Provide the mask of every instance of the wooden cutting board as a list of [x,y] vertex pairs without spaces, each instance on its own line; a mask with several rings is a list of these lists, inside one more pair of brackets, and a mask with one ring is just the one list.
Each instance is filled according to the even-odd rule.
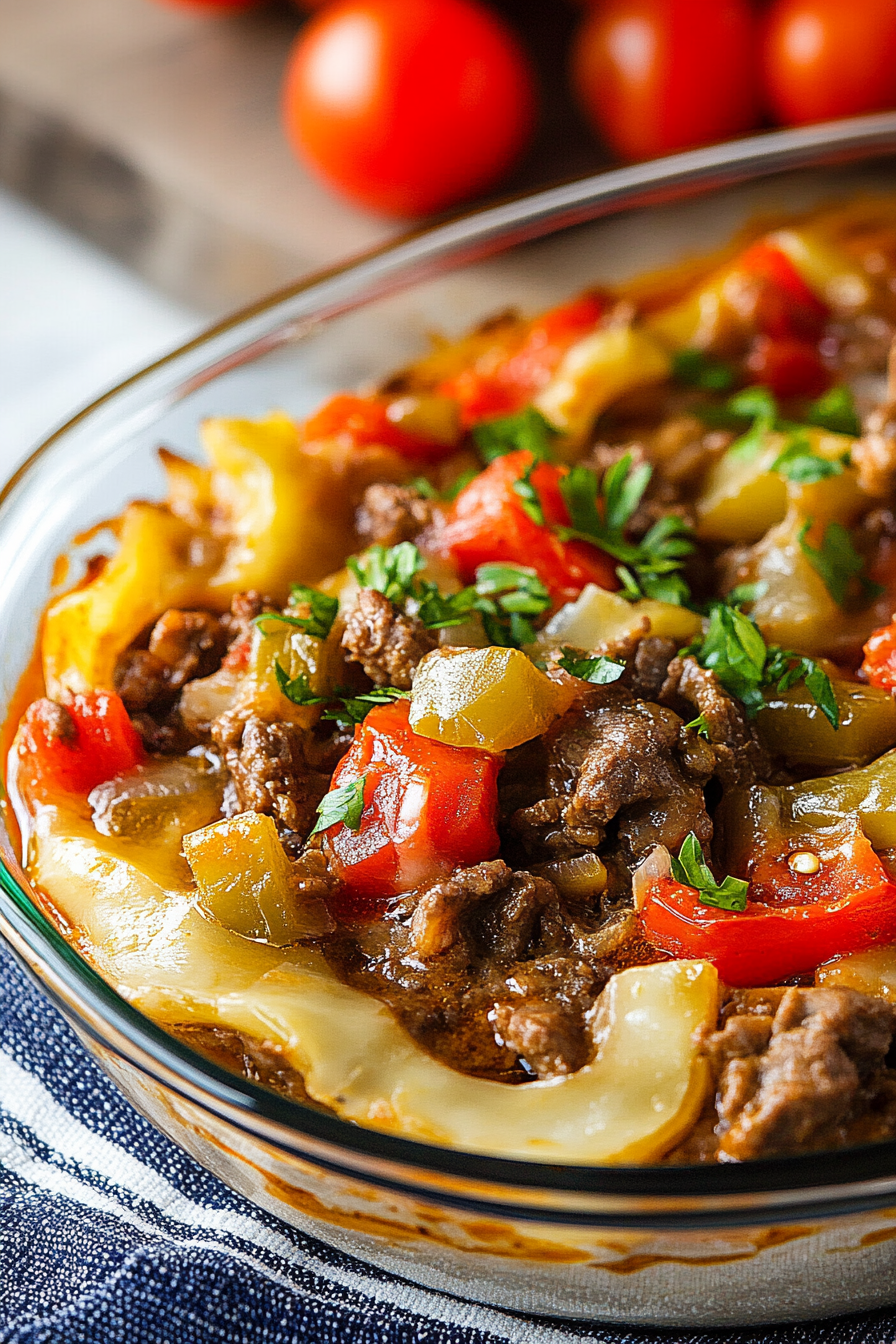
[[[145,0],[0,0],[0,182],[117,256],[167,293],[215,314],[297,277],[365,250],[401,231],[402,225],[357,211],[330,194],[295,161],[282,136],[278,116],[279,87],[286,53],[300,22],[288,3],[238,18],[207,19]],[[594,170],[607,159],[585,130],[565,94],[562,65],[575,13],[560,0],[506,0],[504,7],[522,29],[549,95],[534,148],[500,191],[520,191]]]

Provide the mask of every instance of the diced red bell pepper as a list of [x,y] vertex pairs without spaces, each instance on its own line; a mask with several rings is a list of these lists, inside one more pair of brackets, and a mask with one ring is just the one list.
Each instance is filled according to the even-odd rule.
[[438,388],[439,394],[455,398],[460,405],[463,425],[469,426],[484,420],[514,413],[526,406],[547,383],[566,352],[574,343],[594,328],[605,308],[604,299],[594,294],[585,294],[547,312],[531,323],[521,346],[498,361],[491,355],[442,383]]
[[359,448],[380,445],[392,448],[402,455],[422,463],[440,461],[456,451],[455,446],[441,441],[430,440],[408,432],[392,421],[388,415],[389,401],[346,394],[336,394],[305,422],[302,433],[305,442],[312,443],[334,438],[347,440],[352,447]]
[[896,940],[896,886],[859,828],[827,848],[812,847],[822,860],[817,874],[793,874],[787,862],[788,854],[761,857],[754,866],[746,909],[742,913],[718,909],[701,903],[696,890],[669,877],[657,880],[641,911],[643,934],[651,944],[672,956],[712,961],[724,981],[733,986],[760,986],[804,974],[830,959]]
[[440,538],[441,548],[451,556],[465,582],[472,582],[478,565],[495,561],[532,567],[548,589],[555,608],[576,598],[588,582],[613,591],[620,586],[616,574],[617,561],[587,541],[562,541],[551,528],[555,525],[569,525],[569,515],[558,484],[569,468],[543,463],[536,465],[529,479],[539,496],[546,526],[541,526],[528,515],[514,487],[534,461],[529,451],[518,451],[497,458],[460,492],[449,513]]
[[864,659],[860,671],[870,684],[891,692],[896,691],[896,620],[888,625],[874,631],[864,647]]
[[832,385],[833,377],[821,358],[818,349],[812,342],[791,337],[778,338],[759,334],[754,340],[745,362],[745,368],[751,381],[769,388],[778,397],[818,397]]
[[753,298],[753,318],[758,332],[776,339],[793,338],[817,340],[831,311],[806,282],[793,262],[780,248],[765,240],[760,240],[745,250],[734,264],[733,270],[760,284]]
[[63,707],[67,714],[60,715],[58,706],[46,699],[34,701],[22,719],[15,743],[17,788],[28,802],[41,802],[58,793],[86,795],[98,784],[133,768],[144,760],[145,754],[142,742],[119,696],[111,692],[96,691],[72,696]]
[[333,774],[332,790],[364,777],[364,806],[357,832],[340,822],[322,833],[332,870],[344,886],[332,899],[333,914],[338,918],[373,917],[387,898],[448,876],[453,870],[493,858],[499,851],[497,778],[504,757],[483,751],[450,746],[415,733],[408,724],[409,706],[405,699],[372,709],[355,731],[354,743]]

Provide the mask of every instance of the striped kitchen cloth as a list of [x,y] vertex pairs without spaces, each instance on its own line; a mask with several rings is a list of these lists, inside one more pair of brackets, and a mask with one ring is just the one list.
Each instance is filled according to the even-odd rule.
[[[235,1194],[168,1141],[132,1110],[85,1052],[63,1020],[0,947],[0,1344],[369,1344],[570,1344],[581,1339],[611,1344],[637,1344],[674,1338],[657,1332],[531,1319],[461,1301],[372,1269],[288,1227]],[[890,1312],[881,1312],[817,1324],[674,1337],[676,1344],[885,1344],[896,1338]]]

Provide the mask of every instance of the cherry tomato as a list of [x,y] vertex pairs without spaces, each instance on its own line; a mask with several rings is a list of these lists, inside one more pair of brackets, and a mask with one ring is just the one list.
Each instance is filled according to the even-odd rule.
[[322,834],[332,869],[345,888],[333,896],[332,908],[339,918],[375,913],[384,899],[449,875],[456,867],[467,867],[495,856],[500,846],[496,827],[498,804],[497,777],[504,758],[486,751],[450,746],[415,733],[408,724],[409,704],[404,700],[373,708],[355,731],[354,743],[333,774],[332,790],[363,778],[363,809],[357,831],[337,822]]
[[23,717],[16,740],[16,785],[29,802],[42,801],[60,791],[85,795],[98,784],[138,765],[144,758],[144,748],[119,696],[111,692],[97,691],[74,696],[65,703],[65,715],[50,700],[36,700]]
[[585,116],[621,157],[636,161],[728,138],[756,124],[758,100],[755,72],[756,23],[748,0],[607,0],[587,15],[574,41],[571,73],[573,86]]
[[891,0],[782,0],[774,0],[766,16],[761,46],[761,65],[767,104],[777,119],[788,124],[802,124],[896,107],[896,4]]
[[297,154],[327,183],[357,203],[388,215],[403,216],[434,212],[488,187],[508,168],[525,145],[534,122],[534,86],[528,63],[509,27],[476,0],[342,0],[317,13],[299,34],[289,58],[283,94],[283,115],[287,135]]
[[[549,591],[555,608],[577,597],[588,582],[613,591],[620,586],[615,573],[618,561],[584,540],[562,541],[552,526],[569,524],[569,515],[558,484],[569,469],[546,463],[535,464],[531,452],[517,451],[497,458],[461,491],[450,510],[440,540],[441,547],[452,558],[465,582],[471,582],[479,565],[492,562],[519,564],[534,569]],[[530,483],[536,491],[544,520],[544,526],[533,519],[523,506],[522,498],[515,487],[531,467]]]

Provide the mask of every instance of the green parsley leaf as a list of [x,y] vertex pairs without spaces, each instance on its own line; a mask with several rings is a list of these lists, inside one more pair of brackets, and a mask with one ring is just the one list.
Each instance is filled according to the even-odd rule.
[[809,407],[805,417],[807,424],[833,432],[856,438],[861,435],[861,426],[852,392],[845,385],[839,385],[832,388]]
[[455,481],[445,489],[443,497],[446,502],[450,502],[454,500],[480,473],[474,468],[469,468],[461,473]]
[[700,903],[716,908],[739,912],[744,912],[747,902],[748,882],[727,875],[720,885],[706,863],[701,846],[694,832],[690,832],[682,844],[678,858],[671,856],[672,873],[677,882],[697,889]]
[[330,596],[305,585],[293,584],[290,590],[290,606],[308,605],[310,609],[310,616],[296,618],[304,622],[305,633],[319,639],[326,639],[330,633],[339,608],[338,598]]
[[409,484],[409,488],[416,492],[420,497],[432,500],[437,500],[440,498],[438,490],[435,487],[426,477],[418,476],[413,479]]
[[280,689],[286,698],[296,705],[314,705],[326,703],[328,697],[318,695],[312,691],[307,675],[300,673],[295,679],[290,679],[288,673],[277,660],[274,669],[277,682]]
[[672,367],[672,377],[681,384],[707,391],[727,391],[733,384],[736,378],[733,369],[728,365],[707,355],[705,351],[695,348],[685,348],[674,353]]
[[364,788],[366,776],[361,777],[324,795],[317,807],[318,819],[310,834],[311,837],[340,823],[345,825],[349,830],[357,832],[360,828],[364,804]]
[[739,418],[752,417],[753,422],[749,429],[729,446],[728,455],[743,460],[752,460],[760,453],[765,444],[767,434],[775,428],[778,422],[778,404],[770,389],[760,386],[744,388],[725,403],[729,413]]
[[339,703],[328,709],[322,715],[323,720],[335,722],[342,728],[350,728],[362,722],[373,706],[390,703],[398,699],[408,699],[411,693],[394,687],[377,687],[368,692],[359,694],[349,689],[339,687],[331,698]]
[[827,523],[820,549],[812,546],[805,540],[814,520],[810,518],[805,521],[798,535],[799,545],[808,562],[820,576],[834,601],[842,608],[851,596],[867,603],[883,592],[883,588],[867,579],[865,575],[865,561],[854,548],[848,529],[838,522]]
[[685,725],[688,729],[693,730],[707,741],[710,741],[710,732],[709,725],[703,713],[700,713],[697,717]]
[[380,545],[371,546],[362,556],[349,558],[346,563],[362,588],[378,590],[391,601],[401,603],[416,594],[416,576],[425,563],[417,547],[409,542],[402,542],[388,549]]
[[810,484],[842,473],[844,469],[844,462],[824,458],[813,451],[809,439],[804,435],[797,433],[790,438],[782,451],[773,463],[771,469],[795,484]]
[[573,676],[595,685],[602,685],[614,682],[622,676],[626,665],[602,656],[579,658],[575,649],[563,646],[562,655],[558,660],[558,665]]
[[548,591],[535,570],[512,564],[491,563],[480,566],[476,571],[474,609],[480,613],[487,638],[493,643],[505,647],[522,647],[535,641],[536,633],[532,620],[549,609],[551,601]]
[[527,450],[539,461],[549,461],[552,457],[552,440],[557,437],[558,432],[534,406],[528,406],[514,415],[483,422],[473,427],[471,433],[481,457],[487,465],[499,457],[518,450]]
[[531,479],[532,473],[537,465],[537,461],[533,460],[526,469],[522,477],[513,482],[512,487],[515,493],[519,496],[523,510],[530,519],[539,526],[545,526],[545,519],[540,499],[536,488]]
[[767,593],[768,585],[764,582],[754,582],[737,585],[725,596],[725,603],[730,606],[740,607],[744,605],[754,603]]

